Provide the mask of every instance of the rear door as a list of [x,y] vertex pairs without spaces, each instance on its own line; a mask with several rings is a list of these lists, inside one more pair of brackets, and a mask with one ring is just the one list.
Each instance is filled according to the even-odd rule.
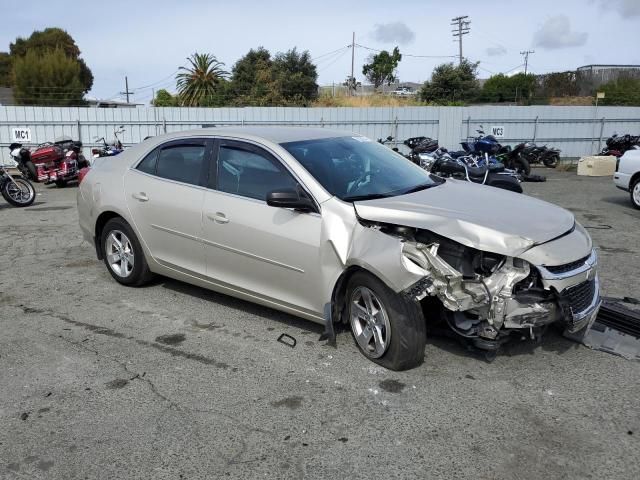
[[161,145],[145,157],[136,167],[129,170],[125,176],[125,192],[128,207],[136,227],[153,257],[160,263],[179,270],[204,274],[206,270],[203,247],[200,239],[202,228],[202,207],[211,157],[213,141],[209,139],[185,139],[172,141]]

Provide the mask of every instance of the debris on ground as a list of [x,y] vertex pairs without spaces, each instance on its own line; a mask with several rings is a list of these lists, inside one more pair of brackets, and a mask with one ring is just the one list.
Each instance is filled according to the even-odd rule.
[[605,297],[596,319],[590,328],[577,334],[567,334],[567,338],[577,341],[592,349],[611,353],[632,360],[640,360],[640,307],[637,299],[629,297],[619,298]]
[[278,337],[277,341],[292,348],[295,348],[297,341],[294,337],[285,333],[283,333]]

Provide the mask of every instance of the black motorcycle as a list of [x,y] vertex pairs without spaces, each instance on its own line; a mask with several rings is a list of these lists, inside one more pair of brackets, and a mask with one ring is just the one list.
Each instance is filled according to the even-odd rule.
[[599,155],[612,155],[618,157],[622,156],[627,151],[632,149],[637,146],[640,146],[640,136],[634,136],[629,134],[621,135],[614,134],[606,140],[606,146]]
[[468,165],[460,159],[446,158],[440,158],[434,162],[431,168],[431,172],[439,176],[463,179],[470,182],[486,185],[507,190],[518,193],[524,193],[517,176],[505,172],[505,166],[499,163],[487,164],[477,167]]
[[3,197],[10,205],[18,207],[25,207],[30,205],[34,202],[36,195],[35,190],[31,182],[26,177],[12,177],[7,171],[3,165],[0,165],[0,192]]
[[554,168],[558,165],[560,158],[560,149],[548,147],[545,145],[539,146],[532,142],[518,144],[516,147],[521,147],[521,157],[528,161],[529,164],[537,164],[541,163],[550,168]]

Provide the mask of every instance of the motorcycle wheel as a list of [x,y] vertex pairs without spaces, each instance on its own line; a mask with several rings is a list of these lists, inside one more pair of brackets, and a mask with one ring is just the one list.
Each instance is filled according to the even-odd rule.
[[519,156],[514,159],[514,168],[518,174],[519,173],[525,176],[529,176],[531,172],[531,168],[530,164],[526,158]]
[[1,194],[6,201],[13,206],[18,207],[26,207],[30,205],[35,201],[36,193],[34,188],[30,181],[24,178],[13,178],[12,182],[9,178],[3,182],[0,188]]
[[20,170],[23,171],[26,175],[27,179],[33,181],[37,181],[37,173],[36,168],[32,161],[28,160],[23,163],[23,169]]
[[67,181],[65,180],[56,180],[55,183],[58,188],[63,188],[67,186]]
[[557,155],[553,155],[549,157],[544,159],[543,160],[544,165],[549,168],[556,168],[559,162],[559,156]]

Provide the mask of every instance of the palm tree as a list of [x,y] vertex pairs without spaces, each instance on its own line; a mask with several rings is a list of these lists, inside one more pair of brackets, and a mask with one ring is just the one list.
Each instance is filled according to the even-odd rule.
[[211,100],[216,93],[217,88],[230,74],[223,69],[224,63],[218,61],[214,55],[208,54],[200,54],[196,52],[186,59],[191,65],[188,67],[180,67],[181,72],[176,75],[177,86],[181,104],[187,106],[201,106],[205,104],[207,100]]

